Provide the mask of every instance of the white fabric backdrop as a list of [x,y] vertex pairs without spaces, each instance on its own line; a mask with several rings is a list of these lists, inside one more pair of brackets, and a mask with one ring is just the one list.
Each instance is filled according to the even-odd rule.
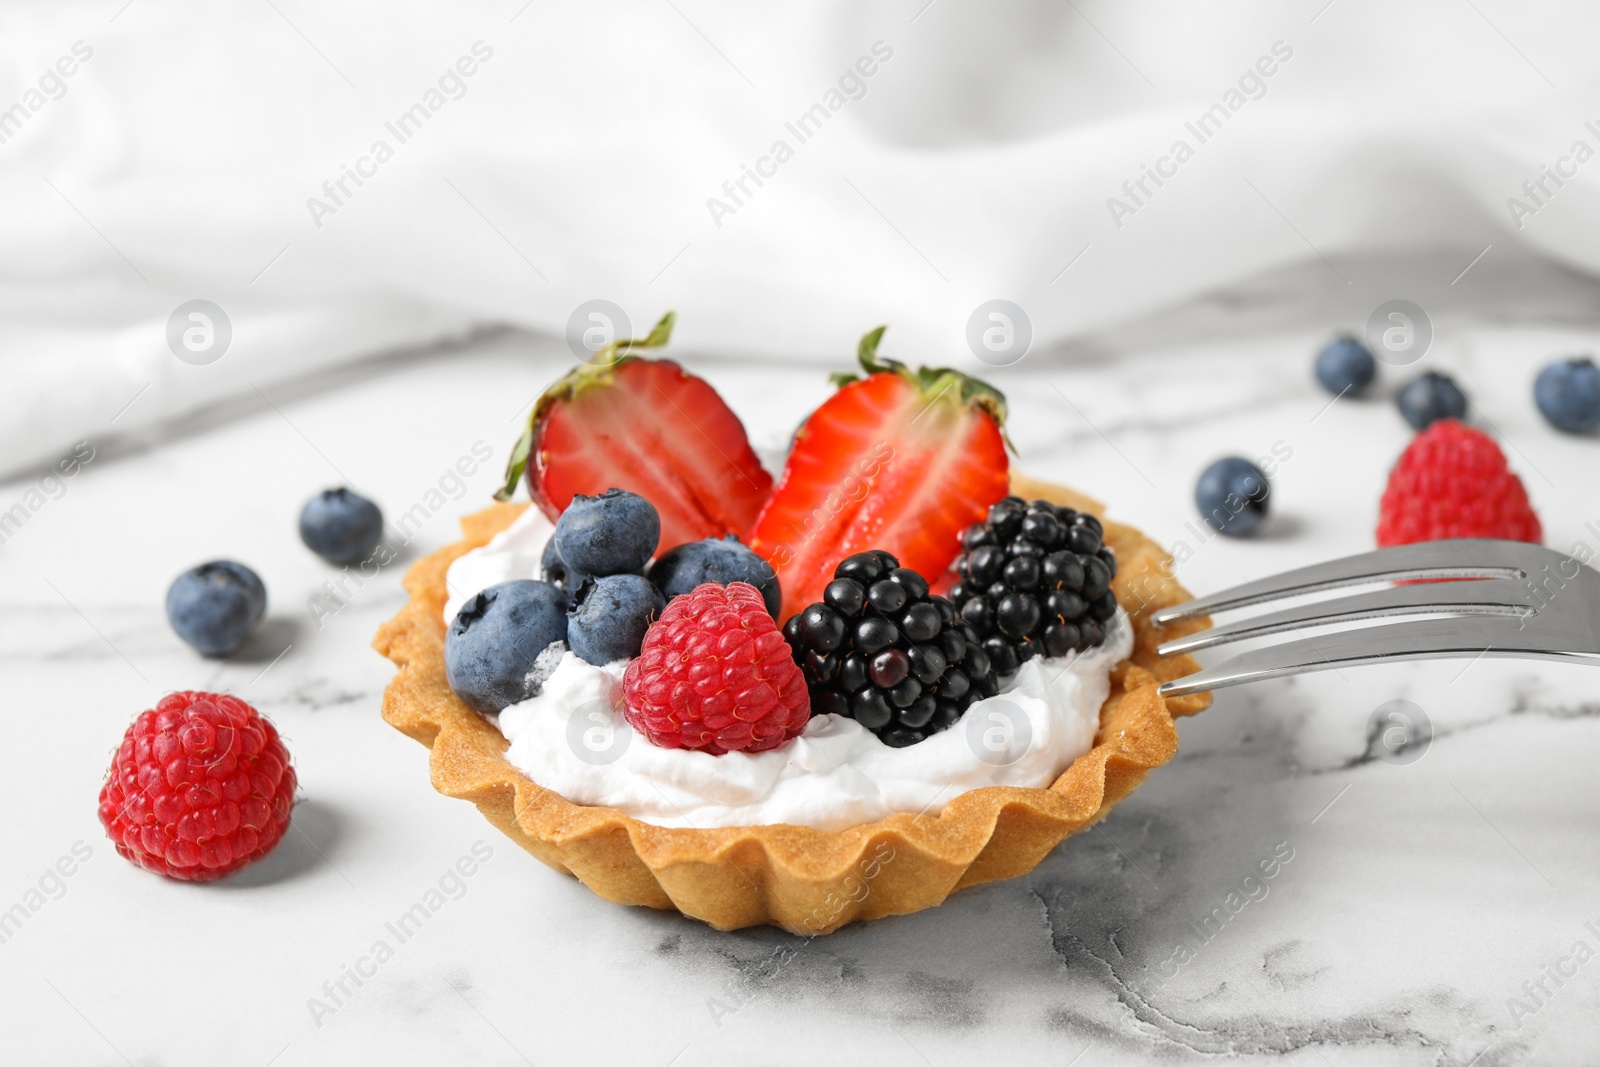
[[[970,364],[965,323],[978,302],[1002,296],[1027,309],[1039,353],[1051,343],[1294,261],[1321,261],[1350,290],[1352,313],[1398,293],[1369,291],[1357,263],[1376,251],[1460,247],[1462,266],[1486,246],[1600,272],[1600,162],[1559,162],[1579,139],[1600,150],[1600,72],[1589,54],[1600,20],[1593,6],[1482,0],[1403,4],[1350,0],[1209,5],[1040,0],[755,5],[682,0],[595,4],[243,1],[205,5],[107,1],[0,7],[0,307],[0,475],[43,463],[79,437],[129,433],[339,363],[501,322],[559,334],[578,303],[604,297],[628,309],[640,331],[665,307],[680,309],[679,346],[759,357],[845,358],[866,327],[892,322],[890,355]],[[233,343],[217,363],[191,367],[167,350],[166,320],[180,303],[214,300],[232,319]],[[1506,200],[1557,163],[1577,178],[1546,186],[1535,214],[1514,220]],[[1216,103],[1239,105],[1205,144],[1186,126]],[[1172,175],[1134,203],[1122,186],[1158,164]],[[437,107],[404,142],[388,127],[416,103]],[[769,175],[736,204],[722,187],[758,165]],[[803,142],[787,125],[818,103],[830,117]],[[323,188],[346,168],[369,175],[334,200]],[[1194,151],[1181,165],[1160,162],[1180,138]],[[1114,222],[1108,197],[1138,208]],[[765,163],[780,139],[791,155]]]

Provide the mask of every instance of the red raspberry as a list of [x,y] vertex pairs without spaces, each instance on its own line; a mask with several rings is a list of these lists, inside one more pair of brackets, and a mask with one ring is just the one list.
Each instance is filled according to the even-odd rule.
[[808,689],[785,638],[767,610],[761,593],[748,583],[734,582],[726,586],[708,583],[672,600],[644,637],[641,654],[629,664],[624,677],[625,717],[658,747],[695,749],[717,756],[732,751],[761,752],[776,747],[801,733],[811,715]]
[[1418,434],[1406,449],[1392,471],[1380,507],[1377,543],[1382,547],[1453,538],[1494,538],[1540,543],[1542,539],[1541,523],[1531,508],[1522,481],[1509,470],[1503,453],[1489,436],[1454,419],[1440,419]]
[[232,696],[200,692],[179,692],[164,697],[154,710],[145,710],[127,730],[100,795],[99,816],[119,854],[149,870],[178,880],[207,881],[225,876],[261,858],[277,844],[288,826],[297,778],[276,729],[250,706]]

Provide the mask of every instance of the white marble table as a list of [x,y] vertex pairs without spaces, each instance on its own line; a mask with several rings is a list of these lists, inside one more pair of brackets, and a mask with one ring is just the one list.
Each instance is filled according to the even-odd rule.
[[[14,915],[0,954],[0,1061],[21,1064],[628,1063],[641,1065],[806,1062],[956,1064],[1005,1054],[1017,1063],[1197,1062],[1218,1056],[1297,1064],[1592,1063],[1600,1036],[1600,931],[1600,671],[1488,660],[1344,671],[1226,691],[1206,713],[1181,724],[1182,751],[1102,825],[1063,846],[1027,878],[960,893],[938,910],[851,928],[808,944],[769,929],[720,934],[677,916],[611,906],[512,847],[471,808],[429,789],[423,748],[383,724],[377,705],[392,668],[367,647],[375,627],[402,603],[399,564],[344,594],[345,607],[316,626],[306,604],[332,573],[297,543],[293,518],[312,491],[348,480],[396,514],[421,501],[480,439],[496,457],[422,526],[403,563],[452,540],[455,516],[487,500],[523,407],[566,359],[550,342],[504,334],[438,358],[350,372],[329,386],[242,404],[161,443],[104,442],[86,468],[0,549],[0,666],[6,685],[0,912]],[[1328,402],[1309,381],[1308,353],[1333,319],[1229,337],[1202,306],[1152,340],[1136,331],[994,373],[1013,400],[1012,432],[1027,470],[1081,487],[1160,540],[1197,548],[1180,574],[1197,591],[1370,546],[1380,489],[1408,434],[1388,399],[1403,375],[1388,373],[1377,400]],[[294,833],[268,862],[211,888],[164,883],[117,858],[95,819],[95,792],[126,723],[167,689],[230,688],[276,719],[301,772]],[[1543,426],[1527,398],[1532,370],[1553,353],[1592,344],[1593,323],[1543,329],[1477,320],[1444,328],[1428,365],[1455,369],[1510,448],[1555,545],[1600,541],[1599,443],[1557,437]],[[236,660],[201,661],[163,623],[165,585],[184,567],[213,556],[235,556],[261,572],[273,597],[269,622]],[[1294,451],[1276,479],[1274,523],[1250,542],[1194,541],[1190,492],[1197,470],[1220,453],[1263,454],[1277,441]],[[820,368],[758,365],[678,354],[713,380],[771,449],[827,389]],[[1396,697],[1423,707],[1437,736],[1418,762],[1383,761],[1368,716]],[[386,925],[420,901],[438,907],[403,943]],[[1292,857],[1265,883],[1245,879],[1273,854]],[[464,878],[450,872],[475,849],[490,856]],[[0,509],[29,486],[0,485]]]

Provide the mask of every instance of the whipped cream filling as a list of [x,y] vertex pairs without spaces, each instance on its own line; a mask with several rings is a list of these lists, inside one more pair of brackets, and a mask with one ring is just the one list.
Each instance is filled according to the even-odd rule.
[[[1028,661],[1005,691],[974,703],[953,727],[905,749],[891,748],[854,720],[832,715],[813,717],[799,738],[766,753],[713,755],[687,750],[658,748],[629,725],[622,713],[621,680],[628,661],[597,667],[566,651],[538,696],[500,711],[497,725],[510,744],[506,758],[531,779],[578,804],[612,806],[642,821],[671,828],[790,824],[837,831],[900,812],[936,815],[959,793],[986,786],[1046,787],[1093,744],[1101,707],[1109,694],[1111,669],[1132,652],[1132,624],[1119,609],[1101,646],[1060,658]],[[554,526],[534,506],[486,545],[457,558],[448,571],[447,625],[468,596],[497,582],[538,576],[540,557]]]

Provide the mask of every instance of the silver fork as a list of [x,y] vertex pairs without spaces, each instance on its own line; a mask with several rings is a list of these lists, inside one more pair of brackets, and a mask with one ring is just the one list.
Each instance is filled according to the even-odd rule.
[[[1460,539],[1421,543],[1365,553],[1291,571],[1155,612],[1156,624],[1261,604],[1272,605],[1272,613],[1202,630],[1162,644],[1158,651],[1163,657],[1282,632],[1402,615],[1435,615],[1444,617],[1394,622],[1287,641],[1237,655],[1223,663],[1161,685],[1161,696],[1176,696],[1270,678],[1364,664],[1434,658],[1494,656],[1559,659],[1600,664],[1600,574],[1571,556],[1528,543],[1483,539]],[[1351,586],[1420,578],[1482,579],[1397,586],[1284,609],[1272,603],[1281,599]]]

